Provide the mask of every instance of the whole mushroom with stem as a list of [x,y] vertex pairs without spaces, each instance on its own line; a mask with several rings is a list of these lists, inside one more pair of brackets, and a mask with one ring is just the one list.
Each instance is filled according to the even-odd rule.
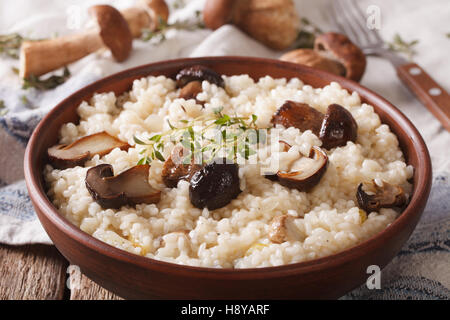
[[103,48],[109,49],[115,60],[121,62],[129,57],[132,47],[132,39],[140,36],[143,29],[157,30],[160,22],[167,22],[169,13],[168,8],[164,0],[142,0],[136,6],[119,11],[110,5],[97,5],[89,8],[89,13],[93,17],[95,26],[79,33],[46,40],[34,41],[24,41],[21,46],[20,57],[20,66],[19,73],[22,78],[27,78],[32,75],[39,76],[67,65]]
[[249,0],[245,1],[239,0],[207,0],[204,7],[203,14],[205,26],[214,30],[226,24],[233,24],[248,34],[255,39],[274,49],[285,49],[291,45],[297,37],[300,21],[295,9],[294,4],[292,0]]
[[334,74],[348,78],[355,81],[360,81],[364,73],[366,66],[366,59],[364,54],[361,49],[357,46],[345,35],[333,32],[328,32],[317,36],[315,40],[313,49],[297,49],[286,53],[280,57],[280,60],[301,64],[322,70],[330,72]]

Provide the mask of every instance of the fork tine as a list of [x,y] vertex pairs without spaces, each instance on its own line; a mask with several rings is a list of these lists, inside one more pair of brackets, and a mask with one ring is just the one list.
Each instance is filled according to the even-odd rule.
[[343,20],[342,24],[347,26],[346,34],[356,43],[360,46],[366,45],[369,41],[364,32],[362,32],[361,27],[358,22],[355,21],[354,13],[352,11],[352,4],[349,5],[349,1],[334,0],[332,4],[336,4],[336,8],[340,8],[335,12],[339,12],[340,16]]
[[353,7],[354,7],[359,17],[357,20],[359,24],[366,34],[371,35],[375,38],[376,42],[381,43],[385,42],[383,40],[376,29],[370,30],[366,30],[367,26],[366,24],[366,20],[364,18],[365,16],[363,12],[359,6],[356,0],[350,0],[353,4],[352,8]]
[[347,23],[344,23],[339,19],[340,15],[340,8],[338,8],[336,3],[339,1],[333,0],[331,1],[333,12],[333,14],[331,14],[333,21],[340,31],[350,36],[350,34],[353,34],[354,36],[354,31],[351,29]]

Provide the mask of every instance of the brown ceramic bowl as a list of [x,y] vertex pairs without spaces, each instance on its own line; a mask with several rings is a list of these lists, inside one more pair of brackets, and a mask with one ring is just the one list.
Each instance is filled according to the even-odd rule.
[[[369,265],[377,265],[383,268],[399,251],[414,229],[424,209],[431,186],[431,162],[425,143],[417,130],[403,114],[383,98],[356,83],[334,75],[299,65],[274,60],[240,57],[210,57],[167,61],[146,65],[121,72],[98,81],[76,92],[61,102],[40,122],[29,141],[25,156],[25,177],[30,196],[42,224],[59,251],[73,264],[79,266],[84,274],[105,288],[125,298],[214,299],[282,299],[313,298],[337,298],[365,282],[369,276],[366,272]],[[383,122],[387,124],[397,136],[408,163],[414,166],[414,190],[410,203],[401,215],[387,228],[363,243],[339,253],[311,261],[275,267],[244,269],[217,269],[185,266],[149,259],[120,250],[94,238],[73,225],[58,212],[47,197],[43,177],[43,168],[46,163],[46,149],[57,143],[58,131],[63,123],[79,121],[75,110],[81,102],[88,99],[96,92],[114,92],[119,94],[131,88],[133,80],[150,75],[162,75],[173,77],[180,69],[193,64],[203,64],[224,75],[248,74],[255,79],[268,75],[277,78],[284,77],[288,78],[297,77],[314,87],[322,87],[336,80],[346,89],[358,92],[362,99],[373,106]]]

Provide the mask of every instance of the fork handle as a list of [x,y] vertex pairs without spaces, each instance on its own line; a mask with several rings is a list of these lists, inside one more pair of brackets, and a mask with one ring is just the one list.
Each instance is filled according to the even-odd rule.
[[442,124],[447,131],[450,131],[450,95],[419,66],[415,63],[402,64],[396,68],[398,76],[427,108]]

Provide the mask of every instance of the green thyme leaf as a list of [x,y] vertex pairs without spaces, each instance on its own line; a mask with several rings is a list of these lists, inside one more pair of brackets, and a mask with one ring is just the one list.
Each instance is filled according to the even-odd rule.
[[23,83],[22,88],[24,89],[35,88],[39,90],[44,90],[53,89],[62,84],[70,77],[70,72],[68,68],[64,66],[63,75],[53,75],[45,79],[42,79],[33,75],[23,79]]
[[22,43],[25,40],[20,34],[16,33],[12,33],[14,34],[0,35],[0,53],[3,53],[12,58],[17,59],[19,58],[19,53],[20,47]]
[[157,159],[163,162],[165,161],[165,159],[159,151],[155,150],[155,155]]
[[161,135],[157,134],[158,135],[155,135],[148,139],[151,141],[159,142],[161,138]]
[[133,136],[133,139],[136,144],[145,145],[146,145],[148,144],[144,142],[135,136]]
[[414,48],[419,42],[418,40],[406,41],[400,36],[397,32],[394,36],[392,41],[387,43],[389,49],[395,52],[401,53],[406,55],[409,60],[412,60],[413,56],[417,53],[416,52]]
[[177,128],[175,127],[170,123],[169,119],[168,118],[167,121],[167,122],[171,130],[173,130]]
[[299,31],[296,39],[293,46],[295,48],[312,48],[314,47],[314,43],[316,36],[323,33],[323,31],[317,26],[311,22],[311,21],[304,17],[301,18],[302,27]]
[[214,123],[220,125],[222,125],[228,123],[230,121],[230,117],[227,115],[225,115],[215,121]]
[[158,17],[158,26],[156,31],[151,29],[145,28],[141,30],[141,40],[146,42],[151,41],[158,43],[162,42],[166,40],[166,35],[167,31],[172,30],[179,30],[194,31],[198,29],[202,29],[205,28],[201,14],[196,13],[193,22],[192,20],[178,21],[170,24],[165,21],[160,17]]
[[7,114],[9,110],[7,108],[4,101],[2,100],[0,100],[0,116],[3,116]]

